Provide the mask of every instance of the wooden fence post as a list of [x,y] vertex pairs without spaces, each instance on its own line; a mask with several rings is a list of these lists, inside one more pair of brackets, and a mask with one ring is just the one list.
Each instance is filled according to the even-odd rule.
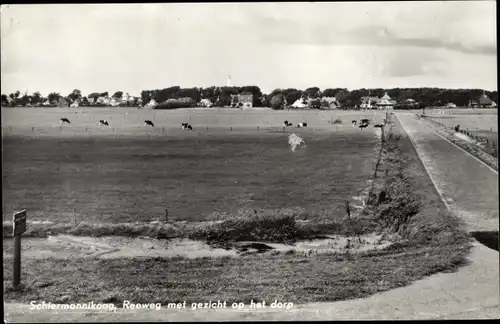
[[15,242],[14,243],[13,271],[13,287],[16,288],[19,286],[21,279],[21,236],[26,230],[26,222],[27,214],[26,209],[22,211],[14,214],[13,219],[13,234]]

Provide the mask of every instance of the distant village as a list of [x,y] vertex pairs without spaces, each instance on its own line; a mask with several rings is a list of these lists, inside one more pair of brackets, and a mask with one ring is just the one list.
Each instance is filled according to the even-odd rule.
[[[422,108],[430,106],[448,108],[464,107],[481,108],[497,108],[498,92],[489,92],[482,90],[456,90],[429,88],[403,89],[375,89],[369,90],[363,89],[349,91],[341,88],[320,90],[316,86],[305,90],[289,89],[277,89],[266,95],[257,86],[233,87],[229,86],[223,87],[195,88],[181,88],[177,86],[159,90],[142,91],[141,96],[135,96],[119,91],[110,96],[108,92],[100,93],[92,93],[87,96],[82,96],[81,91],[77,89],[73,90],[68,96],[62,96],[57,93],[50,93],[46,98],[36,92],[29,96],[26,92],[22,96],[19,91],[8,95],[2,93],[2,107],[133,107],[155,109],[169,109],[193,107],[221,107],[247,109],[258,107],[266,107],[277,109],[375,109],[379,110],[392,109],[409,109]],[[392,93],[397,97],[393,99],[388,93]]]

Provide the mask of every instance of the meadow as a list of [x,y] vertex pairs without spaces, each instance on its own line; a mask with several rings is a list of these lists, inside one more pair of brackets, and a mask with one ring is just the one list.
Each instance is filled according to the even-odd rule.
[[488,133],[497,133],[498,129],[497,121],[496,116],[486,115],[434,115],[436,116],[430,115],[428,117],[445,125],[449,128],[453,128],[457,125],[460,125],[460,129],[471,131],[481,132]]
[[[13,211],[25,208],[29,211],[29,220],[49,220],[62,223],[88,221],[110,223],[162,221],[167,207],[170,221],[196,221],[217,220],[220,214],[234,214],[243,209],[277,210],[285,208],[301,210],[303,218],[311,219],[344,217],[344,201],[359,194],[366,186],[376,158],[375,145],[378,140],[372,127],[363,131],[350,125],[350,119],[373,118],[375,114],[336,112],[220,110],[202,110],[190,109],[170,111],[141,110],[125,108],[63,109],[59,108],[37,109],[2,109],[4,172],[4,220],[9,220]],[[289,133],[295,133],[304,138],[307,146],[293,153],[288,145]],[[309,128],[281,130],[284,119],[294,122],[307,121]],[[327,121],[338,116],[344,119],[345,126],[330,125]],[[193,132],[179,130],[181,122],[189,122],[195,128]],[[100,128],[96,125],[100,119],[110,120],[110,128]],[[62,116],[71,119],[71,125],[58,125]],[[143,125],[145,118],[155,122],[155,128],[148,128]],[[376,114],[374,122],[380,121],[384,115]]]

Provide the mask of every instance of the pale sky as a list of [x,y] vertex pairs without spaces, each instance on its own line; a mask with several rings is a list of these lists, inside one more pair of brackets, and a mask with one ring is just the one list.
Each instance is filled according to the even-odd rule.
[[266,93],[276,88],[343,87],[351,89],[362,88],[424,87],[497,89],[496,1],[376,2],[317,3],[237,3],[113,4],[1,5],[1,93],[39,91],[44,95],[54,91],[66,95],[76,88],[84,93],[125,91],[138,96],[141,90],[160,89],[176,85],[188,87],[224,86],[230,74],[233,86],[258,85]]

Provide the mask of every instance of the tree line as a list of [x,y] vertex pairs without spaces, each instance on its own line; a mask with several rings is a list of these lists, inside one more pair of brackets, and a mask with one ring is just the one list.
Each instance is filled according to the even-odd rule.
[[386,93],[400,105],[404,105],[405,99],[414,99],[419,107],[444,105],[451,102],[459,106],[468,106],[471,100],[477,100],[483,93],[498,104],[498,91],[488,91],[480,89],[453,89],[431,88],[399,88],[385,89],[381,88],[369,89],[359,89],[349,90],[345,88],[329,88],[322,90],[318,87],[311,87],[304,90],[292,88],[282,89],[276,89],[267,94],[263,93],[259,87],[253,85],[240,87],[221,87],[213,86],[204,88],[200,87],[184,88],[177,86],[153,90],[145,90],[141,92],[140,97],[131,97],[124,103],[122,99],[124,94],[121,90],[116,92],[110,97],[108,92],[93,92],[84,97],[79,89],[75,89],[66,96],[53,92],[44,97],[38,91],[31,94],[18,92],[1,95],[1,106],[39,106],[48,101],[51,105],[55,105],[62,98],[71,103],[78,100],[80,106],[89,106],[104,105],[96,101],[99,97],[116,98],[122,106],[135,106],[144,105],[153,100],[158,104],[177,99],[185,99],[190,98],[195,105],[199,104],[202,100],[209,101],[215,106],[223,107],[231,105],[231,96],[241,94],[253,94],[253,106],[270,107],[277,109],[281,109],[292,104],[300,99],[313,103],[311,107],[322,108],[321,100],[333,97],[340,107],[350,108],[359,107],[362,102],[362,98],[368,96],[381,97]]

